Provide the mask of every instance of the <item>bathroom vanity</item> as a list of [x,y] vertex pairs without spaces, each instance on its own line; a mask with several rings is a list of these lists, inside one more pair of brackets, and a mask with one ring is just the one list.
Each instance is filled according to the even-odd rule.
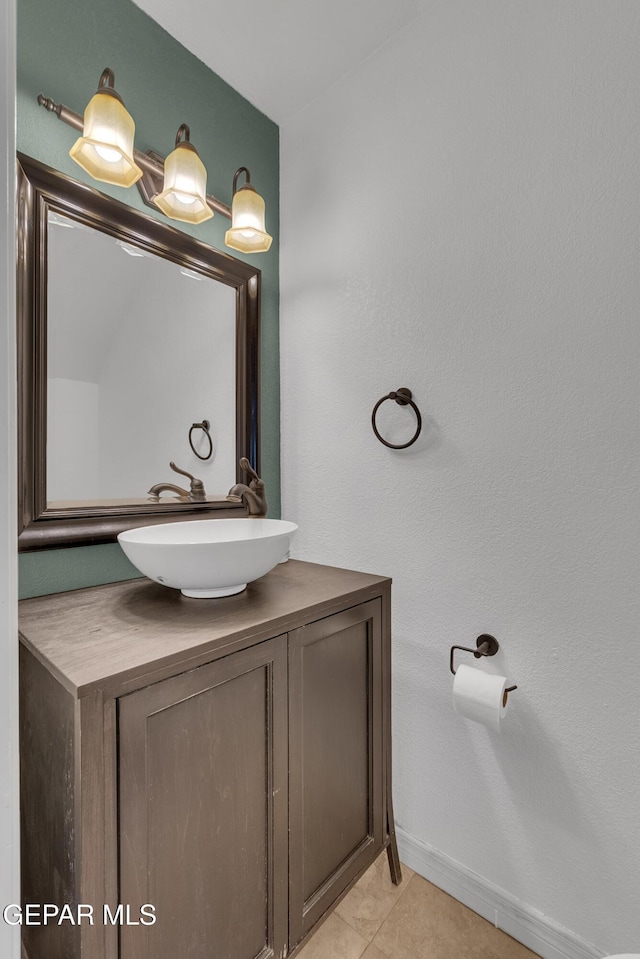
[[390,579],[292,560],[253,583],[241,594],[218,600],[194,600],[144,579],[23,601],[21,605],[21,736],[23,899],[28,903],[93,907],[93,922],[22,926],[27,959],[265,959],[295,955],[313,929],[386,846],[394,882],[401,877],[393,828],[390,783]]

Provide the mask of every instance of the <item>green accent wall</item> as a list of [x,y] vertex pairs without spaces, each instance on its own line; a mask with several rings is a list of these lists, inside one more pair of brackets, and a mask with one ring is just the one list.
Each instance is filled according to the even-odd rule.
[[[36,104],[40,93],[80,113],[96,90],[102,70],[109,65],[115,72],[115,86],[136,123],[135,144],[141,150],[154,149],[165,156],[173,149],[176,132],[183,121],[190,126],[191,138],[208,170],[207,191],[230,204],[233,174],[241,164],[250,168],[252,182],[266,201],[267,227],[274,239],[269,253],[250,256],[236,255],[260,267],[262,274],[261,409],[261,472],[267,486],[271,517],[280,517],[279,424],[279,260],[279,127],[248,102],[129,0],[18,0],[18,56],[17,149],[152,216],[154,211],[144,205],[136,188],[125,189],[95,182],[67,156],[78,133]],[[138,575],[116,544],[20,554],[20,594],[21,598],[126,579]],[[193,227],[170,220],[171,224],[228,253],[223,240],[230,221],[218,214],[204,224]]]

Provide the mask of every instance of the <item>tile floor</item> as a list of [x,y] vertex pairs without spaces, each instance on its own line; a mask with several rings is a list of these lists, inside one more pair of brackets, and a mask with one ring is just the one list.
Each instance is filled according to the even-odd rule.
[[535,954],[448,895],[403,865],[403,883],[397,888],[390,881],[386,852],[377,860],[318,930],[296,959],[537,959]]

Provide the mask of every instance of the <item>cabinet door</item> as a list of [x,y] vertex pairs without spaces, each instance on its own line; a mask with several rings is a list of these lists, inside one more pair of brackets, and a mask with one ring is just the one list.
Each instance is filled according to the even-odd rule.
[[381,602],[377,599],[290,632],[290,906],[289,929],[291,948],[303,937],[352,880],[373,861],[383,843],[383,808],[381,682]]
[[120,902],[131,907],[131,920],[138,920],[138,908],[145,903],[155,906],[155,925],[121,926],[121,959],[263,959],[280,955],[287,942],[287,793],[286,636],[281,636],[119,699]]

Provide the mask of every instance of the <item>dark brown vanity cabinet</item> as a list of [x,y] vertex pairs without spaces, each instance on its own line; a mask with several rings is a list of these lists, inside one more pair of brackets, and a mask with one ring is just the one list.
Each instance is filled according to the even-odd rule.
[[249,959],[279,955],[273,950],[287,941],[287,812],[287,657],[286,636],[281,636],[136,692],[119,700],[119,800],[120,900],[138,910],[146,903],[154,905],[158,923],[122,929],[121,959],[190,956],[225,956]]
[[[23,926],[23,940],[28,959],[266,959],[290,955],[385,846],[396,847],[389,833],[389,579],[290,560],[237,596],[217,601],[191,600],[144,580],[24,601],[21,618],[23,893],[25,902],[92,906],[94,922]],[[119,921],[104,923],[106,904]]]
[[289,737],[290,775],[290,937],[292,946],[308,932],[341,893],[370,863],[383,844],[382,717],[381,704],[382,680],[381,601],[376,599],[292,631],[289,635],[290,728]]

